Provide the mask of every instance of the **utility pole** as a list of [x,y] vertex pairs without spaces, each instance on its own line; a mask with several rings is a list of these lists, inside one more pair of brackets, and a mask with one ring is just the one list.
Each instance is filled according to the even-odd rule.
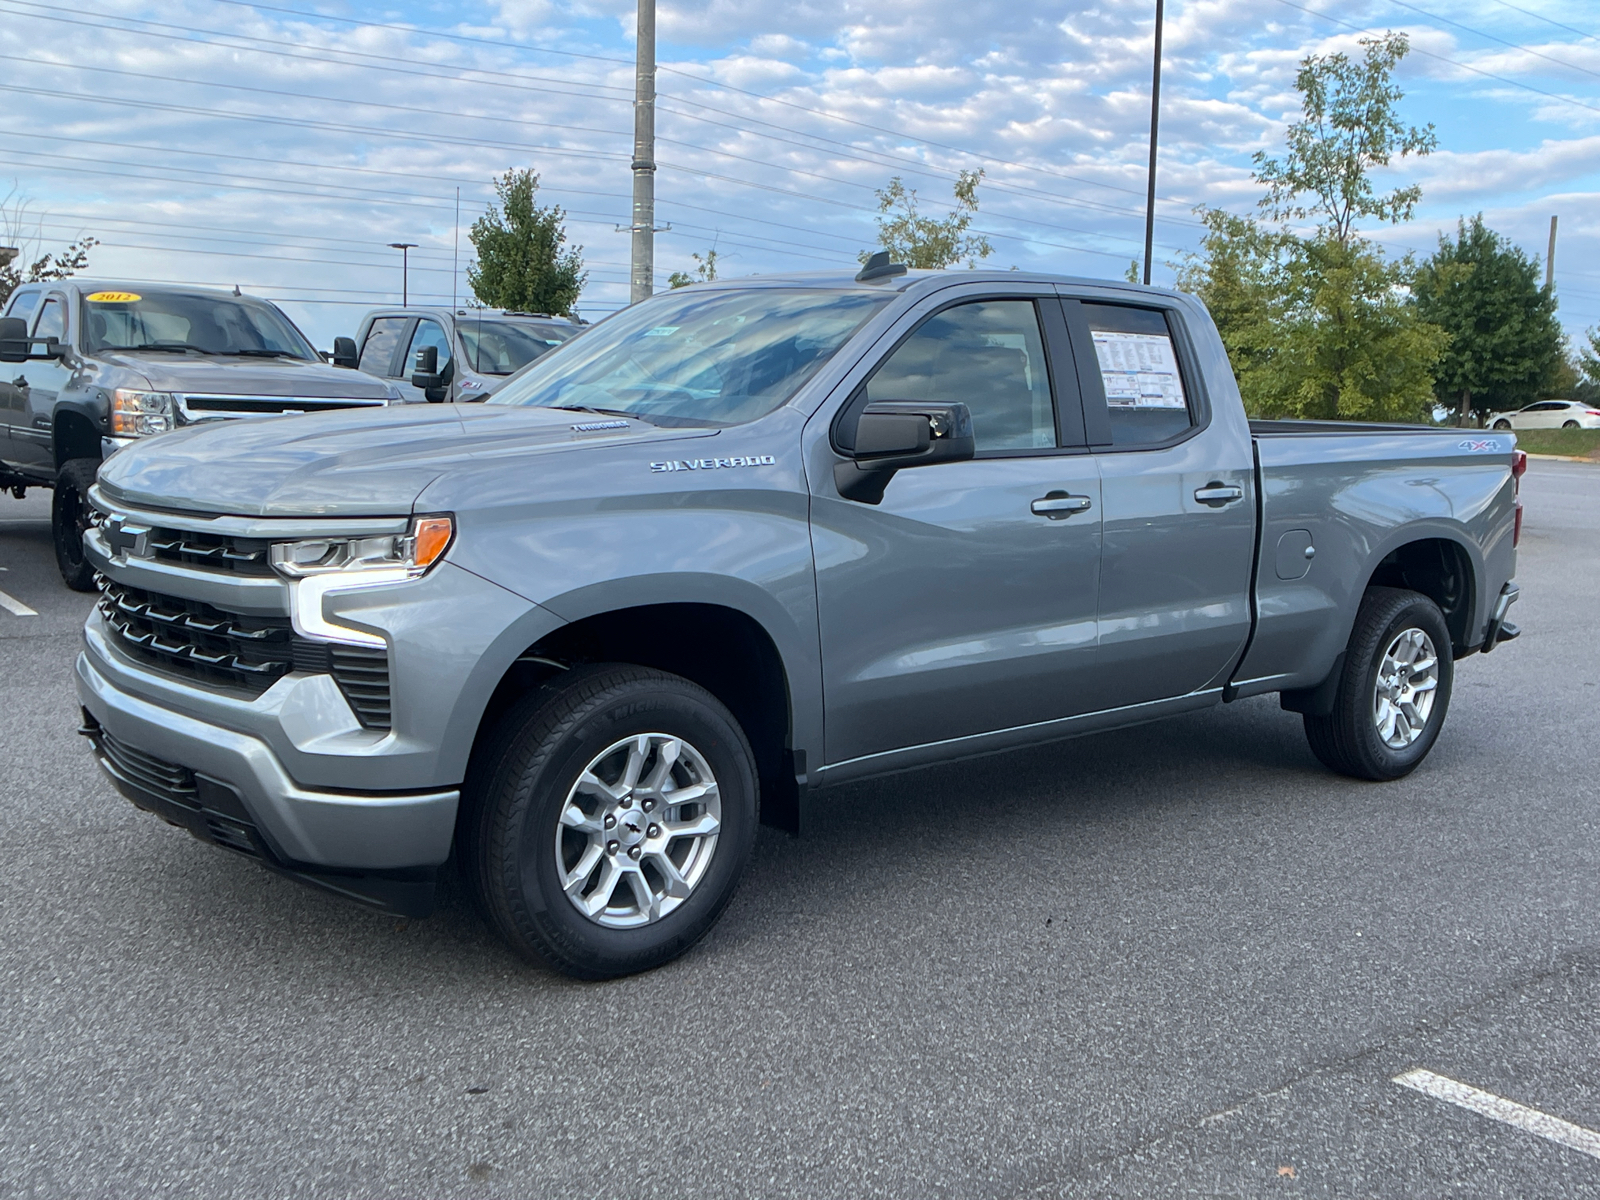
[[459,231],[460,209],[460,186],[455,188],[455,218],[453,232],[452,303],[452,311],[457,307],[457,291],[459,279]]
[[1151,284],[1158,136],[1159,107],[1164,11],[1164,0],[1156,0],[1154,35],[1154,56],[1149,146],[1149,161],[1143,280],[1145,285]]
[[1553,277],[1557,231],[1557,215],[1552,215],[1551,219],[1546,262],[1545,289],[1548,293],[1553,288]]
[[403,259],[403,273],[402,277],[403,285],[403,307],[408,307],[408,253],[410,248],[416,248],[418,244],[412,243],[397,242],[388,244],[390,248],[402,249]]
[[654,160],[655,44],[655,0],[638,0],[637,10],[635,136],[632,166],[633,182],[630,303],[637,303],[653,294],[653,235],[655,231],[654,184],[656,165]]

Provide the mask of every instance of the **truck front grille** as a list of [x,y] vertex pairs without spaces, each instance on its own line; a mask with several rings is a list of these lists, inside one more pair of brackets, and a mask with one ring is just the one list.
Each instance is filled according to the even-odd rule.
[[185,394],[182,398],[183,407],[191,413],[200,414],[210,413],[241,416],[290,412],[301,413],[384,406],[385,401],[379,398],[321,398],[231,395],[201,395]]
[[239,538],[183,530],[156,528],[149,534],[149,550],[155,559],[184,567],[263,577],[274,574],[268,559],[268,542],[264,540]]
[[130,656],[186,678],[259,695],[292,670],[331,675],[364,728],[386,730],[391,727],[390,688],[387,651],[383,649],[336,645],[303,638],[294,633],[290,618],[233,614],[196,601],[134,588],[100,577],[100,612],[117,645]]

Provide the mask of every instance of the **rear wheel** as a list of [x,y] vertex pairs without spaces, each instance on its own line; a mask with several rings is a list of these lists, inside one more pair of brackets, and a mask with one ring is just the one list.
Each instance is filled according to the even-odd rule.
[[682,954],[710,928],[732,895],[753,847],[757,823],[757,785],[753,756],[740,726],[715,696],[685,679],[642,667],[614,665],[574,669],[510,710],[470,770],[458,831],[463,871],[480,907],[500,935],[518,952],[577,978],[604,979],[650,969]]
[[52,532],[57,561],[63,579],[70,589],[81,592],[94,591],[94,572],[84,553],[83,539],[90,526],[91,509],[88,498],[88,491],[95,481],[100,461],[93,459],[81,458],[68,461],[61,467],[56,481],[52,506]]
[[1576,429],[1580,428],[1579,422],[1575,420],[1568,420],[1562,424],[1562,429]]
[[1316,757],[1332,770],[1356,778],[1378,781],[1399,778],[1414,770],[1432,749],[1446,716],[1453,678],[1450,635],[1442,614],[1431,598],[1406,590],[1374,586],[1366,591],[1349,641],[1332,714],[1304,716],[1306,735]]

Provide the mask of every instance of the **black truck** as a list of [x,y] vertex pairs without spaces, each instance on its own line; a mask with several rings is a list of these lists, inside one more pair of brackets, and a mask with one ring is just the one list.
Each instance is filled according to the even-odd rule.
[[52,521],[57,558],[65,582],[76,591],[93,591],[93,570],[83,556],[82,539],[92,514],[86,498],[102,460],[134,440],[204,421],[384,405],[401,399],[393,385],[360,372],[328,365],[289,318],[271,302],[236,293],[166,285],[67,280],[23,284],[9,298],[0,327],[0,407],[0,487],[20,499],[28,487],[53,487]]

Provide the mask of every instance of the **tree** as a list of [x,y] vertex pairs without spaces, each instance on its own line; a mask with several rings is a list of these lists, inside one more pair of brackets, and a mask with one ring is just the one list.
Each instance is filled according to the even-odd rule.
[[15,250],[16,254],[0,262],[0,308],[4,307],[13,291],[23,283],[64,279],[83,271],[88,265],[90,251],[100,244],[97,238],[87,236],[78,238],[62,250],[39,253],[40,236],[37,225],[30,231],[25,202],[13,192],[0,202],[0,246]]
[[697,265],[693,276],[683,271],[672,272],[668,280],[670,288],[675,289],[685,287],[697,282],[711,282],[717,279],[717,261],[718,253],[714,246],[707,251],[705,257],[697,253],[690,253]]
[[1485,225],[1480,213],[1469,222],[1460,220],[1456,237],[1441,236],[1438,249],[1417,271],[1411,285],[1421,318],[1443,328],[1452,338],[1436,369],[1436,393],[1443,404],[1458,408],[1461,425],[1468,424],[1472,414],[1521,407],[1554,389],[1564,360],[1563,333],[1557,321],[1555,297],[1540,283],[1538,262]]
[[557,206],[545,207],[535,202],[540,178],[532,169],[509,170],[494,185],[500,204],[490,204],[485,214],[474,223],[468,237],[476,250],[477,262],[468,268],[468,281],[477,299],[486,306],[516,311],[570,315],[588,277],[582,266],[581,247],[561,249],[566,241],[563,210]]
[[[1379,197],[1369,174],[1397,157],[1431,152],[1436,142],[1431,128],[1405,127],[1395,111],[1404,94],[1390,82],[1393,69],[1409,48],[1403,34],[1363,40],[1365,54],[1359,63],[1342,54],[1306,57],[1295,80],[1302,97],[1302,118],[1286,130],[1286,153],[1281,160],[1257,153],[1255,177],[1266,189],[1258,205],[1266,222],[1217,210],[1199,209],[1208,230],[1199,252],[1179,267],[1180,285],[1199,294],[1210,306],[1252,415],[1391,420],[1423,418],[1432,407],[1433,366],[1449,341],[1445,332],[1421,319],[1405,292],[1411,261],[1388,262],[1378,246],[1358,235],[1357,221],[1368,217],[1391,223],[1408,219],[1421,194],[1413,185]],[[1309,235],[1293,227],[1313,222]]]
[[[906,188],[900,176],[892,178],[887,188],[876,191],[880,215],[877,219],[880,248],[889,251],[892,260],[919,269],[944,269],[965,258],[970,268],[994,252],[987,238],[967,233],[973,215],[978,209],[977,188],[985,173],[981,169],[975,172],[961,170],[954,188],[956,207],[940,220],[919,214],[917,190]],[[864,263],[874,251],[863,251],[858,258]]]
[[1579,345],[1578,367],[1588,384],[1600,387],[1600,327],[1592,327],[1585,332],[1586,345]]
[[1358,64],[1342,53],[1309,56],[1301,62],[1295,85],[1302,98],[1302,118],[1286,131],[1287,154],[1281,161],[1256,152],[1254,177],[1268,189],[1258,206],[1277,222],[1319,220],[1319,232],[1346,243],[1354,236],[1356,219],[1369,216],[1389,224],[1408,221],[1422,193],[1418,185],[1399,188],[1385,196],[1375,195],[1370,175],[1374,168],[1388,166],[1393,156],[1426,155],[1438,145],[1433,126],[1405,127],[1396,112],[1404,93],[1392,83],[1392,71],[1410,50],[1407,35],[1390,32],[1379,38],[1361,39],[1365,57]]

